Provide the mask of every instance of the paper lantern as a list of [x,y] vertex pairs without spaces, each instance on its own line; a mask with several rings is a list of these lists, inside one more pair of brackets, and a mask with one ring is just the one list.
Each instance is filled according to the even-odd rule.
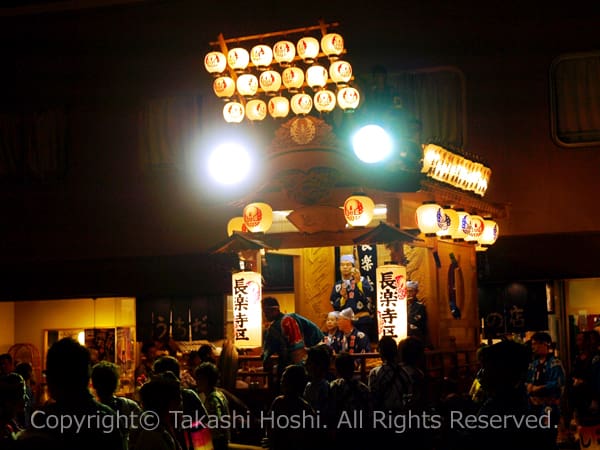
[[241,103],[237,102],[228,102],[223,109],[223,115],[226,122],[231,123],[239,123],[243,120],[245,113],[244,107]]
[[256,76],[252,74],[243,74],[238,77],[236,84],[237,89],[240,95],[247,97],[251,97],[255,95],[258,89],[259,84]]
[[204,59],[204,65],[207,72],[216,76],[221,73],[226,69],[227,65],[227,59],[223,53],[216,51],[214,51],[207,54]]
[[268,111],[270,115],[274,118],[283,118],[287,116],[289,112],[289,101],[286,97],[280,96],[276,96],[269,99],[268,106]]
[[273,214],[271,206],[262,202],[255,202],[247,205],[243,211],[243,218],[246,226],[250,232],[265,232],[272,226]]
[[346,85],[350,81],[352,77],[352,68],[351,64],[345,61],[338,60],[334,62],[330,65],[329,71],[329,75],[334,83],[335,82],[337,86],[342,87]]
[[296,47],[297,49],[297,54],[307,63],[312,64],[317,57],[319,53],[319,42],[316,38],[312,37],[302,37],[298,42]]
[[273,58],[273,52],[270,46],[260,44],[252,47],[250,54],[250,60],[259,70],[264,69],[269,66],[272,62]]
[[490,218],[484,218],[484,228],[482,233],[479,239],[479,244],[484,247],[488,247],[494,244],[498,238],[499,230],[498,224]]
[[236,84],[234,80],[230,77],[226,76],[222,76],[215,79],[213,83],[213,90],[218,97],[228,100],[232,97],[235,92]]
[[229,220],[228,224],[227,225],[227,232],[228,236],[232,235],[234,231],[247,232],[248,232],[248,230],[244,222],[244,220],[242,216],[238,216],[240,217],[235,217]]
[[306,74],[306,79],[308,86],[314,89],[317,88],[321,88],[325,86],[328,79],[328,75],[327,71],[323,66],[319,65],[313,65],[307,69]]
[[290,93],[294,93],[298,91],[302,86],[304,82],[304,74],[303,70],[297,67],[288,67],[283,71],[282,76],[282,81],[284,85]]
[[483,232],[485,224],[484,225],[484,220],[481,216],[474,214],[470,214],[470,224],[469,231],[466,236],[464,240],[467,242],[476,243],[478,242]]
[[227,60],[229,66],[235,71],[239,73],[243,72],[247,67],[249,63],[250,59],[249,54],[247,50],[241,47],[237,47],[228,51]]
[[262,309],[261,305],[262,293],[262,283],[261,274],[256,272],[245,271],[232,274],[233,317],[234,337],[236,347],[247,347],[251,348],[260,347],[262,342]]
[[375,205],[372,199],[361,193],[354,194],[345,200],[343,209],[345,218],[348,224],[352,226],[367,226],[373,218]]
[[470,229],[470,214],[461,209],[457,209],[457,218],[458,224],[457,228],[453,230],[452,239],[457,242],[463,241],[468,234]]
[[254,99],[247,102],[245,109],[247,118],[252,121],[259,121],[264,120],[267,114],[267,107],[266,103],[262,100],[258,99]]
[[331,90],[324,89],[317,92],[314,96],[314,106],[317,111],[322,112],[328,112],[332,111],[335,107],[336,103],[336,96]]
[[443,209],[437,204],[432,202],[427,202],[418,207],[416,211],[416,223],[421,233],[428,237],[434,237],[440,229],[440,223],[444,217]]
[[407,278],[406,267],[394,264],[387,263],[376,268],[377,298],[377,305],[376,307],[379,338],[386,336],[391,336],[398,342],[407,337],[408,328],[407,311],[407,293],[406,284]]
[[340,107],[344,110],[353,110],[357,108],[359,103],[360,97],[359,92],[355,88],[349,87],[344,87],[338,92],[337,97],[337,102]]
[[284,40],[276,43],[273,47],[273,56],[276,62],[282,67],[288,67],[294,59],[296,55],[296,49],[294,43],[290,41]]
[[281,75],[276,71],[271,70],[267,70],[262,72],[259,78],[259,82],[260,86],[267,95],[274,95],[278,92],[281,87],[282,81]]
[[459,224],[458,221],[458,216],[457,212],[453,209],[449,207],[444,207],[443,210],[444,216],[440,224],[440,229],[436,233],[439,238],[444,239],[451,239],[454,233],[455,235]]
[[343,53],[344,47],[344,42],[343,38],[340,34],[334,33],[328,33],[321,38],[321,48],[324,54],[331,59],[336,58]]
[[309,114],[312,108],[313,102],[311,96],[307,94],[303,93],[293,95],[290,101],[290,106],[293,112],[298,115],[304,115]]

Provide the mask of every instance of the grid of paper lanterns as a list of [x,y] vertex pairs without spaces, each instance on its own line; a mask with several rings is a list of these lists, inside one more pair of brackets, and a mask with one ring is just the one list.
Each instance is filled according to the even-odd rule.
[[257,44],[248,49],[239,46],[229,49],[226,54],[220,51],[210,51],[204,58],[205,69],[214,76],[213,89],[215,95],[226,102],[223,111],[224,118],[227,122],[238,123],[245,119],[252,121],[260,121],[269,116],[276,118],[286,118],[290,111],[297,115],[308,115],[313,109],[320,113],[332,112],[336,106],[345,111],[354,111],[360,104],[360,92],[349,84],[352,79],[352,65],[347,61],[340,59],[345,50],[343,37],[337,33],[327,33],[320,40],[311,36],[303,36],[295,43],[289,40],[279,40],[271,46],[264,43]]

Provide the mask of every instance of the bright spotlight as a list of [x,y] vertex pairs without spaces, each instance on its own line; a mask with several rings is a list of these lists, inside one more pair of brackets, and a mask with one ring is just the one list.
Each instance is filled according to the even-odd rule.
[[380,126],[376,125],[366,125],[356,132],[352,139],[353,150],[358,158],[365,163],[375,163],[384,160],[392,151],[393,144],[391,139],[387,132]]
[[210,174],[214,180],[221,184],[230,185],[243,181],[247,176],[251,168],[251,158],[246,148],[240,144],[234,143],[225,143],[220,145],[211,153],[208,163],[208,169]]

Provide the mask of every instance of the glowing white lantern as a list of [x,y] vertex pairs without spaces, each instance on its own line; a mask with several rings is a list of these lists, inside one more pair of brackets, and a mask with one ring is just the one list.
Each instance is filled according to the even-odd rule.
[[458,228],[458,216],[457,212],[453,209],[449,207],[444,207],[443,210],[444,216],[440,224],[440,230],[437,231],[437,236],[442,239],[451,239],[454,233],[456,233],[454,229]]
[[321,88],[325,86],[327,82],[328,76],[327,70],[323,66],[317,65],[313,65],[307,69],[306,73],[306,77],[307,83],[313,89],[317,88]]
[[241,47],[237,47],[228,51],[227,61],[229,66],[234,70],[239,73],[243,72],[247,67],[249,63],[250,59],[249,54],[247,50]]
[[288,67],[283,71],[282,76],[282,81],[284,85],[290,93],[294,93],[298,91],[302,86],[304,82],[304,74],[303,70],[297,67]]
[[264,120],[267,114],[267,107],[266,103],[262,100],[258,99],[254,99],[247,102],[245,109],[247,118],[252,121],[259,121]]
[[474,214],[470,214],[470,224],[469,231],[465,239],[466,242],[477,243],[479,240],[483,232],[485,224],[484,225],[484,220],[481,216]]
[[425,203],[418,207],[416,211],[416,222],[419,229],[426,237],[434,237],[440,228],[440,224],[445,216],[444,217],[443,209],[436,203],[431,202],[429,203]]
[[335,107],[336,103],[336,96],[331,90],[324,89],[317,92],[314,96],[314,106],[317,111],[322,112],[328,112],[332,111]]
[[256,76],[252,74],[243,74],[238,77],[236,84],[237,90],[239,94],[245,97],[251,97],[255,95],[258,89],[259,84]]
[[262,346],[262,308],[261,304],[262,294],[262,283],[261,274],[254,272],[245,271],[232,274],[233,315],[234,337],[234,343],[236,347],[244,347],[253,348]]
[[312,37],[302,37],[298,42],[296,47],[297,49],[297,54],[307,63],[312,64],[317,57],[319,53],[319,42],[316,38]]
[[351,195],[345,200],[343,209],[345,218],[348,224],[352,226],[367,226],[373,218],[375,206],[373,200],[367,196],[361,193]]
[[270,115],[274,118],[283,118],[287,116],[290,108],[289,104],[289,100],[285,97],[281,96],[276,96],[269,99],[268,106],[268,111]]
[[360,98],[359,92],[355,88],[349,87],[344,87],[338,92],[337,97],[337,102],[340,107],[344,110],[353,110],[357,108],[359,104]]
[[378,333],[379,339],[384,336],[391,336],[398,342],[407,337],[408,326],[407,299],[407,293],[406,284],[407,278],[406,267],[394,264],[387,263],[376,268],[377,304],[376,308],[377,314]]
[[328,33],[321,38],[321,46],[323,53],[331,59],[336,58],[343,53],[344,47],[344,42],[343,38],[340,34],[334,33]]
[[227,231],[228,237],[232,235],[234,231],[247,232],[248,230],[245,224],[242,216],[238,216],[240,217],[235,217],[229,220],[228,224],[227,225]]
[[463,241],[468,234],[470,229],[470,214],[462,210],[456,210],[458,218],[458,225],[457,227],[452,235],[452,239],[455,241]]
[[272,63],[273,57],[273,52],[270,46],[262,44],[252,47],[250,54],[250,58],[252,62],[259,70],[268,67]]
[[499,230],[498,224],[490,218],[484,218],[484,228],[482,233],[479,239],[479,244],[484,247],[488,247],[494,244],[498,238]]
[[332,80],[340,87],[344,86],[351,80],[352,76],[352,68],[351,64],[345,61],[338,60],[331,64],[329,70],[329,74]]
[[223,109],[223,115],[226,122],[231,123],[239,123],[243,120],[245,112],[244,107],[241,103],[237,102],[228,102]]
[[296,49],[294,43],[290,41],[284,40],[276,43],[273,47],[273,55],[276,62],[278,62],[281,67],[287,67],[294,59],[296,55]]
[[221,73],[226,69],[227,63],[227,59],[223,53],[216,51],[214,51],[207,54],[204,59],[204,64],[205,68],[210,74],[217,75]]
[[290,101],[290,106],[293,112],[298,115],[304,115],[308,114],[311,110],[313,105],[312,99],[310,95],[303,93],[293,95]]
[[259,81],[260,86],[267,95],[273,95],[278,92],[281,87],[282,81],[281,75],[276,71],[270,70],[266,70],[260,74]]
[[247,205],[246,206],[243,211],[243,218],[246,226],[250,232],[265,232],[272,226],[273,214],[271,206],[262,202],[255,202]]
[[231,77],[223,76],[215,79],[213,83],[213,90],[218,97],[229,100],[233,95],[235,91],[236,83]]

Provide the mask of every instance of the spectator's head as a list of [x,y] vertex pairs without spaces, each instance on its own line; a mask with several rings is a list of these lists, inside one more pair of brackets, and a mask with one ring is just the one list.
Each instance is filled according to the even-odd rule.
[[419,283],[416,281],[409,280],[411,281],[407,281],[406,285],[407,291],[407,295],[408,299],[413,299],[417,296],[419,288]]
[[156,341],[152,340],[147,340],[143,342],[141,349],[141,353],[144,359],[149,362],[153,362],[156,357],[158,349],[158,345]]
[[531,340],[531,345],[532,351],[535,355],[540,356],[545,356],[551,352],[552,339],[549,333],[545,332],[537,332],[532,335]]
[[262,301],[262,306],[265,317],[269,322],[275,320],[279,316],[280,312],[280,307],[279,303],[277,299],[273,297],[265,297]]
[[180,365],[177,359],[173,356],[163,355],[156,359],[153,365],[153,370],[156,374],[160,374],[169,371],[173,373],[179,380],[180,376]]
[[195,369],[194,374],[197,383],[197,387],[199,392],[207,393],[212,391],[217,385],[219,378],[219,372],[217,367],[214,363],[208,362],[203,362]]
[[346,334],[352,331],[356,318],[352,309],[353,308],[345,308],[339,313],[338,322],[338,326],[340,330]]
[[398,347],[398,351],[399,357],[401,362],[407,365],[414,366],[420,366],[424,362],[425,356],[425,348],[424,343],[420,339],[413,337],[407,337],[400,342]]
[[382,337],[379,341],[378,345],[378,349],[381,359],[384,361],[391,363],[395,362],[398,356],[398,348],[397,344],[395,340],[392,336],[387,335]]
[[285,369],[282,375],[281,382],[281,390],[283,394],[293,396],[300,396],[303,394],[305,386],[307,382],[307,375],[304,366],[300,365],[288,365]]
[[354,359],[350,353],[346,352],[340,352],[335,359],[335,367],[339,377],[349,380],[353,377],[354,373],[355,365]]
[[169,420],[172,411],[179,410],[182,402],[180,384],[176,376],[171,371],[153,375],[149,382],[145,383],[140,389],[140,398],[142,406],[145,411],[154,411],[163,420]]
[[343,278],[350,278],[353,272],[355,261],[353,255],[349,254],[345,254],[340,256],[340,271]]
[[18,363],[15,367],[14,372],[17,373],[23,377],[23,378],[26,382],[32,379],[33,373],[33,368],[30,362],[22,362]]
[[198,351],[198,355],[200,360],[200,362],[209,362],[216,363],[216,359],[214,351],[214,346],[210,344],[204,344],[199,347]]
[[113,396],[117,389],[120,376],[118,366],[112,362],[106,361],[101,361],[93,366],[91,374],[92,385],[100,399],[107,399]]
[[506,340],[484,348],[481,351],[481,363],[482,367],[481,376],[481,383],[485,390],[493,394],[504,393],[517,388],[520,384],[524,382],[530,360],[530,355],[528,350],[524,345],[511,340]]
[[326,374],[330,367],[331,355],[331,350],[329,346],[325,344],[318,344],[318,345],[311,347],[307,350],[307,358],[305,364],[307,372],[311,379],[316,380],[322,379]]
[[14,371],[13,361],[12,356],[8,353],[3,353],[5,354],[0,354],[0,375],[7,375],[12,372]]
[[337,311],[332,311],[328,313],[326,320],[326,328],[327,332],[332,332],[338,329],[338,324],[339,312]]
[[90,375],[90,355],[89,351],[75,340],[71,338],[63,338],[52,345],[48,351],[46,363],[46,379],[49,391],[52,398],[59,402],[66,399],[81,398],[83,392],[87,392]]

